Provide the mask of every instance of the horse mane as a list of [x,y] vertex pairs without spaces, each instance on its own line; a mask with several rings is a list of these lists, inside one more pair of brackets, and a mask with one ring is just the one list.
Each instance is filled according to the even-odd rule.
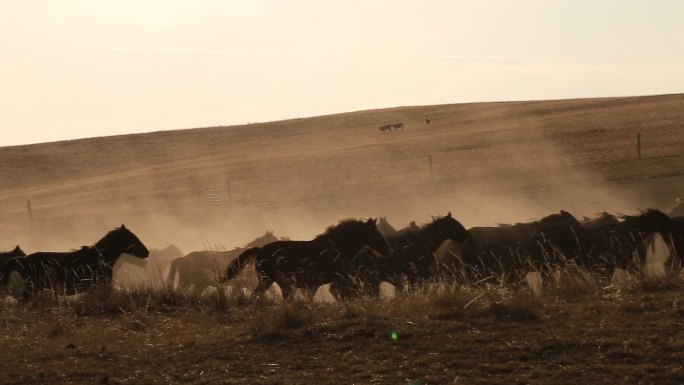
[[636,215],[630,215],[622,213],[618,213],[616,216],[623,221],[638,220],[648,216],[658,216],[664,218],[671,219],[668,215],[657,209],[649,208],[644,210],[640,210],[642,214]]
[[424,223],[419,226],[421,230],[426,230],[431,227],[435,225],[438,221],[446,217],[444,216],[431,216],[432,220],[431,222]]
[[125,231],[130,233],[130,229],[129,231],[123,224],[122,226],[113,228],[113,229],[108,232],[99,240],[95,243],[95,247],[96,246],[102,242],[109,239],[113,236],[117,235]]
[[359,228],[359,225],[365,224],[366,222],[362,220],[351,218],[347,218],[339,221],[336,224],[328,226],[324,232],[316,236],[316,239],[327,237],[333,237],[337,235],[342,234],[351,230]]
[[[429,231],[434,227],[438,225],[438,222],[447,218],[452,218],[449,213],[448,215],[444,216],[432,216],[432,221],[421,225],[419,231]],[[456,221],[456,222],[460,224],[460,222]]]

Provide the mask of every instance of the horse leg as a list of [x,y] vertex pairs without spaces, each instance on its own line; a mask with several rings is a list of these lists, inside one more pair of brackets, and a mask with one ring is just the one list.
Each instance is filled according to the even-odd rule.
[[264,293],[270,288],[274,281],[273,277],[265,272],[257,269],[255,271],[258,284],[252,293],[252,298],[261,298]]
[[309,302],[313,302],[318,289],[319,288],[307,288],[305,289],[304,289],[306,297]]
[[259,282],[257,286],[252,293],[252,297],[255,298],[261,298],[264,293],[270,288],[273,282],[270,280],[259,279]]
[[290,284],[286,282],[282,283],[282,285],[279,281],[278,283],[281,288],[281,290],[284,300],[289,301],[293,299],[295,291]]

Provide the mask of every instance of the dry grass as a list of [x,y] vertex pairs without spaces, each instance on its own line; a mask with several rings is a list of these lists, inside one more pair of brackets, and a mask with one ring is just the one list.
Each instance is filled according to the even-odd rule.
[[0,359],[11,364],[0,374],[0,382],[10,384],[67,383],[93,383],[107,378],[108,383],[341,383],[449,383],[455,380],[470,383],[574,383],[579,375],[588,382],[619,381],[673,384],[684,379],[684,373],[675,369],[683,357],[684,329],[675,326],[684,314],[680,306],[684,293],[679,285],[654,286],[641,282],[649,291],[599,286],[582,281],[571,283],[570,274],[537,296],[526,289],[500,285],[466,286],[433,284],[391,300],[365,297],[337,303],[286,302],[276,299],[254,299],[219,291],[202,296],[162,290],[97,290],[69,300],[49,296],[0,305],[0,342],[4,347]]

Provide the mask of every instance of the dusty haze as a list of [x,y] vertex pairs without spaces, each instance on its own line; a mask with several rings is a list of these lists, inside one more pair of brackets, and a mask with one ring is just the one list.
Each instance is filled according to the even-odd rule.
[[[412,221],[425,222],[450,210],[466,227],[527,221],[564,208],[579,216],[605,210],[631,213],[646,207],[670,208],[677,196],[684,195],[684,95],[526,102],[460,104],[382,109],[258,124],[130,135],[0,148],[2,229],[0,248],[8,249],[19,243],[27,251],[69,249],[93,243],[109,229],[124,222],[150,247],[162,247],[174,243],[185,251],[240,246],[267,230],[296,239],[309,239],[341,217],[385,216],[398,227]],[[404,122],[404,131],[380,133],[379,125]],[[642,135],[642,160],[636,160],[636,132]],[[32,200],[33,226],[29,222],[26,199]],[[434,179],[429,175],[428,156],[433,158]],[[424,116],[431,118],[431,125],[425,126]]]

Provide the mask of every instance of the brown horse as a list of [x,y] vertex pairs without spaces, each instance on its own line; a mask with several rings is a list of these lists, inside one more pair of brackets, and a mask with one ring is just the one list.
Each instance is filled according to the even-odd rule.
[[166,286],[171,289],[175,288],[177,279],[177,288],[188,291],[193,287],[196,292],[200,293],[207,288],[216,284],[215,278],[212,278],[212,272],[216,274],[218,269],[222,270],[240,254],[247,248],[255,247],[259,247],[278,240],[273,234],[273,232],[266,232],[266,233],[250,242],[242,248],[236,248],[226,251],[194,251],[184,256],[175,259],[171,262],[168,275],[166,279]]
[[253,293],[254,296],[260,296],[274,283],[278,283],[285,299],[292,299],[295,287],[312,291],[325,284],[339,281],[348,277],[357,269],[355,256],[362,248],[367,247],[378,253],[387,254],[390,248],[382,233],[378,230],[375,219],[364,221],[349,219],[327,228],[324,233],[309,241],[275,241],[264,246],[246,249],[228,266],[223,282],[233,279],[250,260],[255,259],[255,269],[259,283]]
[[[360,294],[379,295],[380,283],[384,281],[393,284],[398,292],[403,292],[404,287],[407,283],[410,290],[418,283],[436,278],[441,266],[435,255],[438,248],[447,240],[464,244],[472,244],[472,237],[462,224],[454,218],[450,212],[445,216],[433,218],[433,221],[422,226],[416,231],[410,231],[386,237],[393,250],[391,254],[385,257],[372,259],[372,255],[362,251],[357,257],[360,261],[373,261],[372,268],[368,269],[358,269],[349,279],[336,282],[330,286],[331,294],[337,298],[344,298]],[[365,263],[358,263],[360,267]]]
[[2,272],[4,268],[5,263],[14,258],[21,257],[26,255],[22,249],[17,245],[12,251],[4,252],[0,252],[0,285],[4,280]]
[[[608,224],[598,227],[573,226],[564,224],[556,225],[540,230],[532,236],[529,242],[527,261],[530,269],[546,272],[556,266],[562,267],[569,262],[598,274],[603,278],[609,277],[615,269],[632,270],[643,265],[642,255],[638,252],[638,248],[646,241],[659,233],[667,243],[670,236],[676,229],[676,221],[660,211],[653,209],[647,209],[642,214],[635,216],[621,215],[622,221],[616,224]],[[667,245],[671,247],[672,242]]]
[[2,275],[5,279],[5,285],[12,272],[18,272],[24,281],[23,297],[27,298],[41,290],[50,289],[59,294],[76,294],[79,289],[85,289],[97,286],[108,286],[112,280],[113,266],[121,254],[125,253],[141,258],[149,257],[149,251],[136,235],[123,225],[109,232],[93,246],[85,246],[77,250],[69,252],[37,252],[24,257],[17,257],[9,260],[3,267]]
[[460,245],[452,251],[451,269],[458,274],[458,278],[469,281],[478,281],[483,279],[498,278],[505,280],[518,273],[526,265],[524,258],[530,237],[537,231],[558,224],[567,224],[573,226],[581,225],[574,216],[566,211],[562,210],[558,213],[552,214],[536,221],[525,223],[519,223],[511,225],[501,225],[497,227],[475,227],[468,229],[474,240],[472,245]]

